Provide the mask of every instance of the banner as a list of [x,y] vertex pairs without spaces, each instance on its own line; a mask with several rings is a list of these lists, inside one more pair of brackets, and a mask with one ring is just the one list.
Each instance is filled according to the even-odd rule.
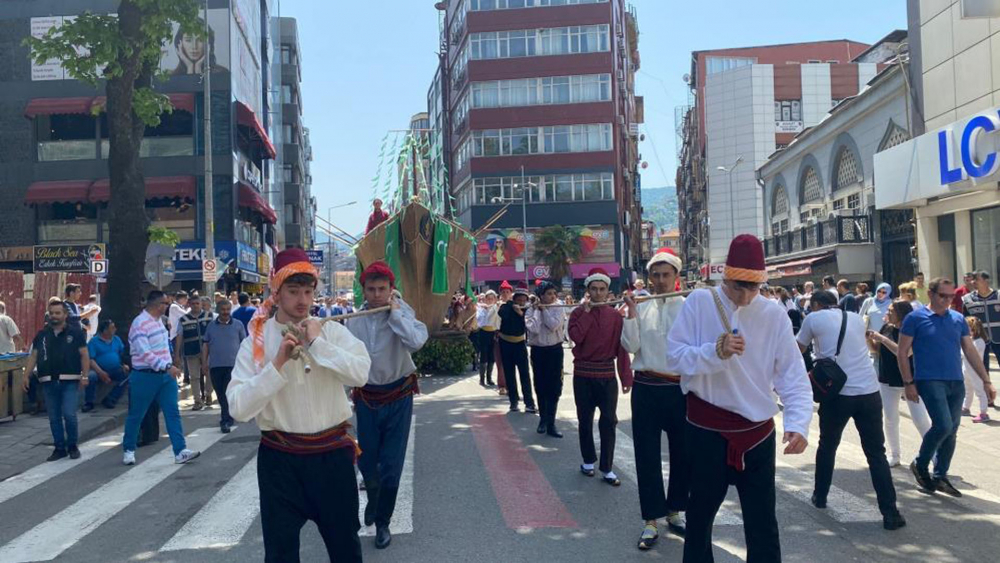
[[432,277],[432,293],[438,295],[446,295],[448,292],[448,247],[451,234],[451,226],[448,222],[441,220],[437,220],[434,233],[434,245]]
[[33,262],[33,269],[35,273],[44,272],[81,272],[90,273],[90,260],[101,260],[106,258],[105,244],[85,244],[83,245],[40,245],[34,247]]
[[[513,267],[517,258],[524,258],[526,264],[535,264],[535,237],[543,228],[529,228],[526,237],[520,228],[512,229],[493,229],[485,231],[476,238],[476,268],[489,267]],[[570,226],[576,235],[576,243],[580,246],[580,263],[611,263],[615,261],[615,246],[614,227],[610,225],[589,225],[587,226]]]
[[386,228],[385,243],[385,261],[393,272],[396,282],[396,287],[402,295],[404,292],[400,263],[400,217],[398,214],[395,219],[388,223]]

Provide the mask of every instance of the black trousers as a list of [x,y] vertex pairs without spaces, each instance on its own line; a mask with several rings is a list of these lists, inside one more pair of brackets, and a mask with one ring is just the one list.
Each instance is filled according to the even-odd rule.
[[233,367],[218,367],[210,369],[210,374],[212,385],[216,393],[221,409],[221,413],[220,424],[232,424],[236,421],[231,417],[229,410],[228,399],[226,395],[226,391],[232,375]]
[[531,363],[534,374],[535,391],[538,401],[539,414],[542,422],[550,425],[555,423],[558,401],[561,395],[563,386],[563,369],[564,351],[561,343],[553,346],[532,346],[531,351]]
[[324,542],[331,562],[362,562],[362,551],[358,532],[360,528],[358,488],[355,475],[353,453],[348,447],[321,454],[299,455],[282,452],[260,445],[258,453],[258,477],[265,558],[265,563],[299,563],[300,530],[308,519],[316,523]]
[[478,344],[479,362],[482,363],[491,364],[495,362],[494,353],[496,335],[496,331],[489,331],[481,329],[478,332]]
[[601,410],[598,425],[600,439],[600,458],[599,469],[606,473],[612,470],[614,454],[617,419],[616,412],[618,396],[618,382],[616,378],[596,378],[574,377],[573,386],[579,426],[579,439],[583,463],[592,464],[598,460],[593,434],[593,421],[596,408]]
[[527,348],[525,341],[513,343],[502,339],[499,339],[501,357],[509,400],[512,407],[517,407],[520,399],[518,388],[518,374],[520,378],[521,391],[525,405],[529,408],[535,407],[529,370],[529,362]]
[[763,442],[746,453],[744,471],[738,472],[726,463],[727,443],[721,434],[694,426],[689,423],[686,430],[692,474],[697,476],[691,483],[691,490],[686,518],[686,530],[683,563],[714,563],[712,551],[712,528],[714,519],[732,483],[736,486],[739,494],[747,549],[747,563],[776,563],[781,561],[779,534],[775,511],[775,455],[776,441],[774,432]]
[[860,437],[862,448],[867,459],[870,474],[882,515],[895,514],[897,510],[896,503],[896,494],[885,452],[882,415],[883,411],[880,393],[876,392],[871,394],[858,396],[837,396],[820,405],[819,410],[820,439],[816,455],[815,484],[815,495],[821,499],[826,499],[832,480],[837,450],[845,427],[852,417]]
[[[670,512],[679,512],[687,509],[691,475],[686,440],[686,401],[680,385],[652,385],[637,382],[633,387],[631,395],[632,415],[632,430],[642,519],[648,521],[664,517]],[[669,486],[665,494],[662,472],[661,436],[663,432],[667,432],[669,453]]]

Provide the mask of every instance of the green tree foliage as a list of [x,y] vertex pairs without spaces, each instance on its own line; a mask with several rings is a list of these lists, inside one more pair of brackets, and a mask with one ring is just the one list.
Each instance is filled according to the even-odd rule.
[[579,260],[581,255],[581,249],[579,241],[579,234],[576,230],[559,225],[554,225],[544,228],[535,234],[534,249],[534,260],[545,265],[550,269],[550,279],[560,280],[570,274],[570,265]]
[[464,336],[454,338],[437,338],[428,340],[422,349],[413,354],[413,360],[419,372],[426,374],[456,375],[465,373],[470,367],[476,356],[476,351],[469,339]]

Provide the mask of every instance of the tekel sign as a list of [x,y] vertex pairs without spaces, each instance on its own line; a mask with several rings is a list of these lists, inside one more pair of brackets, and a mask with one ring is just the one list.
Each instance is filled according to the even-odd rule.
[[937,132],[940,176],[940,185],[945,186],[959,182],[969,178],[978,179],[994,175],[1000,165],[995,145],[987,145],[985,155],[980,159],[977,155],[980,141],[1000,128],[1000,110],[997,115],[977,115],[969,120],[962,131],[959,145],[955,148],[954,127],[947,127]]

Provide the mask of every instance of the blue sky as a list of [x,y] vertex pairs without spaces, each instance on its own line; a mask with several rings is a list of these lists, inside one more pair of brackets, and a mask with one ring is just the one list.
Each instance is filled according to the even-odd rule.
[[[358,204],[333,211],[333,223],[353,233],[364,229],[381,142],[388,130],[407,128],[411,115],[426,109],[426,94],[437,65],[438,17],[433,0],[384,0],[357,2],[306,0],[283,0],[282,15],[297,18],[302,54],[304,120],[311,133],[314,156],[312,165],[313,193],[317,198],[319,213],[326,218],[328,207],[356,200]],[[641,63],[636,93],[645,97],[645,141],[639,150],[649,165],[642,175],[644,187],[672,186],[676,161],[674,109],[687,102],[687,88],[680,78],[690,70],[690,52],[697,50],[843,38],[872,43],[894,29],[906,29],[906,0],[842,0],[832,3],[797,0],[632,0],[639,18]]]

